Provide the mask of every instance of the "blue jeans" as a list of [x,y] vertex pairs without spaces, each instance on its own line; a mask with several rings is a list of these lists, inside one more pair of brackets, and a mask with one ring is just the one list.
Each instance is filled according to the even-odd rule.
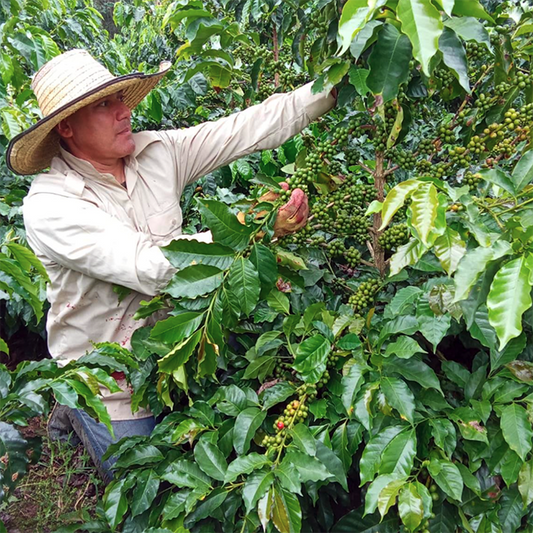
[[147,418],[117,421],[112,421],[112,425],[115,435],[115,439],[112,438],[107,428],[103,423],[97,422],[82,410],[76,409],[71,409],[68,415],[73,428],[87,450],[93,461],[98,471],[107,484],[112,480],[113,476],[111,469],[116,459],[112,457],[102,462],[102,457],[110,444],[117,442],[124,437],[139,435],[150,435],[156,424],[153,416]]

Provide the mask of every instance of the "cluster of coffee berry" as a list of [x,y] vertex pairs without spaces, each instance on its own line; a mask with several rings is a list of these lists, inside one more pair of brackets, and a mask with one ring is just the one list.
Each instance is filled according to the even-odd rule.
[[482,111],[487,111],[493,107],[498,100],[498,96],[491,96],[484,93],[480,93],[477,99],[474,104],[475,107]]
[[289,430],[293,428],[296,424],[304,422],[307,418],[309,414],[309,409],[306,404],[307,400],[312,401],[316,398],[317,392],[317,387],[313,384],[305,384],[296,389],[299,396],[299,400],[293,400],[287,403],[281,415],[277,418],[273,424],[273,428],[277,433],[274,435],[265,435],[262,441],[262,445],[268,449],[283,447],[290,436]]
[[433,72],[433,77],[439,82],[441,87],[448,87],[454,83],[455,77],[451,71],[447,69],[439,68]]
[[328,245],[328,252],[331,257],[336,257],[344,255],[345,251],[345,245],[343,241],[341,240],[332,240]]
[[480,60],[484,58],[487,53],[487,48],[475,42],[467,42],[466,47],[467,57],[471,60]]
[[392,150],[388,150],[386,155],[390,158],[402,169],[407,170],[411,170],[415,167],[416,161],[416,157],[412,152],[408,151],[395,149],[390,149]]
[[349,248],[345,250],[344,256],[348,265],[349,266],[353,268],[354,268],[360,263],[362,256],[361,252],[357,249],[354,247],[349,247]]
[[434,141],[430,138],[423,138],[419,143],[418,148],[418,152],[421,154],[433,154],[436,150],[434,143]]
[[442,142],[447,143],[451,143],[455,141],[454,124],[450,123],[448,124],[444,124],[440,126],[437,131],[438,135]]
[[375,278],[374,279],[370,279],[361,283],[355,292],[355,293],[350,296],[348,303],[353,307],[355,312],[359,313],[367,307],[369,307],[374,300],[376,294],[379,290],[381,286],[381,281]]
[[[471,159],[471,155],[464,146],[454,146],[449,149],[448,154],[450,161],[454,163],[459,165],[464,166],[468,165]],[[476,149],[476,143],[472,138],[468,147],[468,150],[472,150]]]
[[381,247],[386,250],[391,250],[396,248],[408,242],[409,238],[409,232],[406,224],[398,224],[388,228],[380,235],[378,241]]
[[462,180],[464,184],[468,185],[470,190],[473,190],[477,188],[479,184],[483,179],[480,173],[474,173],[470,171],[467,171],[464,175],[463,180]]

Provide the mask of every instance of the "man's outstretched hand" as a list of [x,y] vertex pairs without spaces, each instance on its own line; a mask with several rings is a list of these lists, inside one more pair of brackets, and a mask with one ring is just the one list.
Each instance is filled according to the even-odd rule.
[[[295,232],[301,229],[306,225],[309,213],[308,199],[305,193],[301,189],[297,188],[292,191],[288,202],[279,208],[274,227],[274,236],[278,238]],[[269,191],[258,200],[263,201],[267,201],[274,202],[280,195],[272,191]],[[289,187],[287,183],[283,182],[280,185],[286,192]]]
[[[279,238],[297,231],[301,229],[306,225],[309,214],[308,198],[301,189],[297,188],[292,191],[289,201],[280,208],[278,212],[274,227],[274,236]],[[285,183],[282,185],[285,190]]]

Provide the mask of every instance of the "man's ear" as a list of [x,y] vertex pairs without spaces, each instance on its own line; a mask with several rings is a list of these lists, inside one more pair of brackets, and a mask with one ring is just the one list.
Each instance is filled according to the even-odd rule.
[[69,117],[67,117],[59,122],[55,127],[55,129],[60,136],[60,137],[64,139],[72,137],[72,129],[70,124]]

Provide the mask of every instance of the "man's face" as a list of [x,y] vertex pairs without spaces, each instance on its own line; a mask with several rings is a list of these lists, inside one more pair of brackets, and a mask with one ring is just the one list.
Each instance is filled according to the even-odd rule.
[[123,102],[123,97],[121,91],[101,99],[79,110],[62,121],[58,126],[58,131],[71,153],[77,157],[90,161],[96,166],[114,164],[118,160],[132,153],[135,147],[130,125],[131,111]]

